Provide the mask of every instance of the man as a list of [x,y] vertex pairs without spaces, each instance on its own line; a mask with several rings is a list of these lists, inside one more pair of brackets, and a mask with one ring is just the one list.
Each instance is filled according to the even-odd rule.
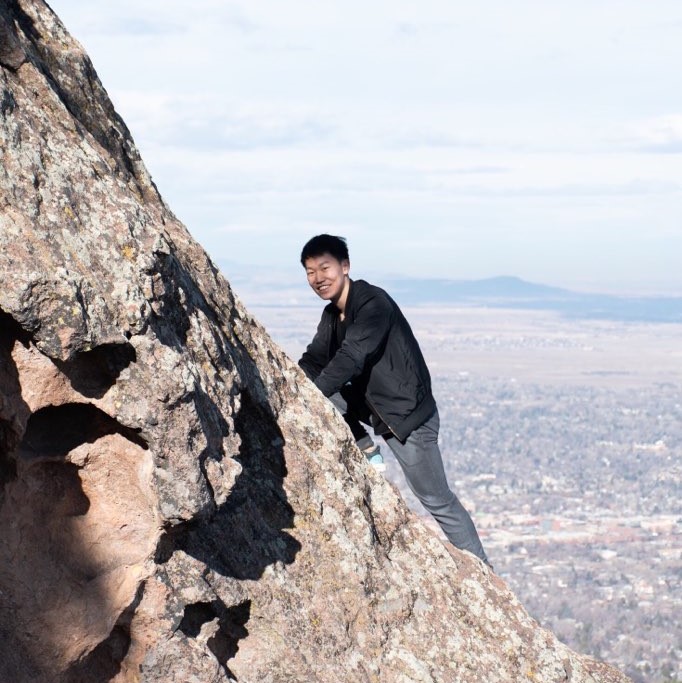
[[361,423],[371,425],[375,434],[382,436],[395,455],[414,494],[437,521],[452,544],[474,554],[490,566],[472,520],[448,485],[438,444],[439,416],[431,388],[430,375],[419,346],[406,319],[397,305],[385,291],[362,280],[351,280],[349,254],[344,238],[323,234],[312,238],[303,248],[301,258],[309,284],[318,296],[329,303],[324,309],[316,334],[298,364],[325,396],[329,397],[343,415],[361,449],[371,464],[380,467],[384,464],[380,451]]

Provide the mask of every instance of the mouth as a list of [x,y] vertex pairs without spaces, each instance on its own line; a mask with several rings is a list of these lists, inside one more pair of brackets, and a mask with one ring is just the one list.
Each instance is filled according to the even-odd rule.
[[324,285],[318,286],[317,289],[318,293],[323,294],[327,292],[330,288],[331,286],[326,284]]

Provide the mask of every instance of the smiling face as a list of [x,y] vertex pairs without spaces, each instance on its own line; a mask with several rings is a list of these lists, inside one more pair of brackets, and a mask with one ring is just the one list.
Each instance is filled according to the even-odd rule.
[[324,300],[331,301],[343,312],[349,284],[349,276],[350,262],[346,259],[340,261],[328,253],[318,256],[310,257],[304,261],[308,282],[317,295]]

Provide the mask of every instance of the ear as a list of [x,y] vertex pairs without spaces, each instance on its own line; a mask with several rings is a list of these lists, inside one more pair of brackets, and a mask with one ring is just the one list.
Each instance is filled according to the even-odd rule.
[[342,269],[342,271],[344,275],[348,275],[349,274],[350,266],[350,262],[347,258],[341,261]]

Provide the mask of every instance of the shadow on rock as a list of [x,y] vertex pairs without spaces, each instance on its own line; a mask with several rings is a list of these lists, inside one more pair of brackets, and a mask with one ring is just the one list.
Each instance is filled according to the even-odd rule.
[[[157,532],[151,496],[133,496],[131,492],[148,490],[144,461],[152,459],[145,444],[135,433],[87,402],[45,406],[31,414],[21,395],[22,378],[10,352],[16,343],[25,343],[14,325],[0,325],[0,595],[0,681],[19,683],[76,683],[109,680],[118,673],[130,643],[129,620],[136,598],[137,570],[153,550]],[[79,451],[82,455],[73,463],[68,459]],[[0,315],[0,324],[8,319]]]
[[267,404],[257,404],[246,391],[241,394],[241,407],[235,418],[235,427],[241,439],[240,451],[236,459],[243,467],[226,502],[219,507],[211,521],[187,525],[175,533],[168,550],[181,549],[221,575],[241,579],[259,580],[267,566],[277,563],[292,563],[301,547],[299,542],[283,530],[293,527],[294,513],[283,487],[283,481],[287,473],[283,450],[284,440],[274,415]]

